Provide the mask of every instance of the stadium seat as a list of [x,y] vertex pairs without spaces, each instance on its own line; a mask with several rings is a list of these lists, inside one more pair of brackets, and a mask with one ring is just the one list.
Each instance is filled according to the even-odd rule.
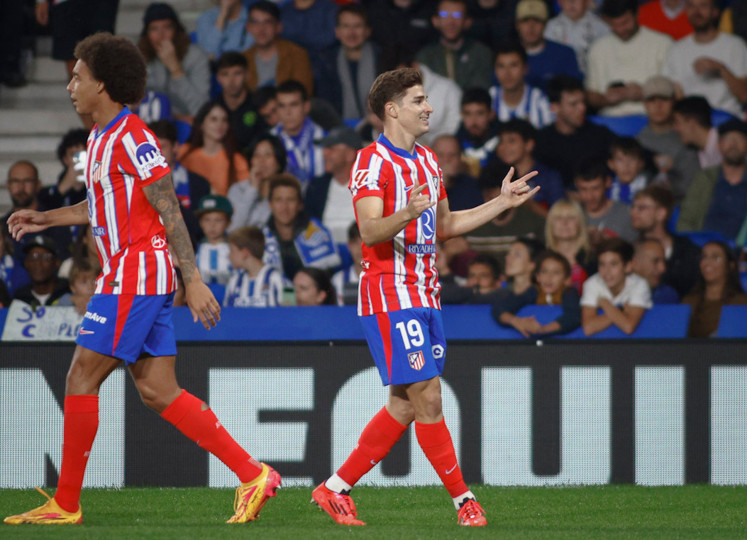
[[348,127],[352,129],[355,129],[361,121],[361,119],[359,118],[345,118],[344,120],[344,124]]
[[741,305],[735,306],[723,306],[718,328],[716,334],[717,337],[726,338],[747,338],[747,306]]
[[707,243],[713,241],[718,241],[727,244],[731,249],[735,249],[736,245],[734,240],[728,238],[722,233],[715,231],[693,231],[689,232],[680,232],[679,235],[687,237],[694,243],[700,247],[702,247]]
[[622,136],[635,137],[643,128],[648,122],[647,116],[643,115],[633,115],[617,117],[595,115],[588,118],[596,124],[606,127],[618,136]]
[[599,333],[589,336],[585,336],[581,328],[568,334],[558,337],[569,339],[597,339],[642,338],[682,338],[686,336],[691,310],[689,305],[656,305],[645,313],[637,329],[630,335],[626,334],[616,326],[611,326]]
[[742,286],[743,290],[747,291],[747,272],[742,272],[740,275],[740,279]]
[[671,233],[676,233],[676,224],[680,213],[681,207],[678,205],[673,208],[670,218],[667,223],[667,230]]
[[729,120],[735,118],[735,116],[728,112],[722,110],[716,109],[712,109],[711,120],[714,127],[717,127]]
[[190,136],[191,132],[191,125],[186,122],[179,120],[174,120],[174,123],[177,130],[177,138],[179,144],[183,144],[187,142]]
[[214,283],[208,285],[218,303],[222,305],[223,300],[225,295],[226,287],[227,286],[215,283]]

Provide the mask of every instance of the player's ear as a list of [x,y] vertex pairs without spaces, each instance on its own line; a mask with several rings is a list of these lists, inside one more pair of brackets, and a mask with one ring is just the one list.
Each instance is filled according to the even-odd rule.
[[385,111],[387,115],[393,118],[397,118],[397,110],[396,103],[392,101],[388,102],[385,106]]

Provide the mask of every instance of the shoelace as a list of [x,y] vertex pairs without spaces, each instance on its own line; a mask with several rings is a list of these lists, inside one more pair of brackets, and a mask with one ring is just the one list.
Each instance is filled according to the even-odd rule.
[[463,516],[466,518],[473,518],[482,515],[482,513],[477,505],[476,500],[468,500],[462,508]]
[[357,516],[357,511],[354,502],[350,496],[340,494],[336,494],[335,498],[338,503],[347,515]]
[[34,488],[41,494],[49,501],[53,500],[52,499],[52,497],[46,493],[43,489],[37,486]]

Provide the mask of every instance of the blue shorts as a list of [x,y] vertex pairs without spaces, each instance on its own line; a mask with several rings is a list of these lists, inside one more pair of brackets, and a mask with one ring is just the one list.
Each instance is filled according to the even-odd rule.
[[176,354],[176,343],[172,318],[172,308],[174,293],[166,295],[140,295],[124,294],[120,295],[96,294],[90,300],[75,343],[96,352],[123,360],[128,364],[134,363],[144,354],[152,356],[172,356]]
[[440,310],[432,308],[413,308],[361,317],[365,336],[384,385],[397,384],[407,384],[427,380],[441,375],[444,364],[446,344]]

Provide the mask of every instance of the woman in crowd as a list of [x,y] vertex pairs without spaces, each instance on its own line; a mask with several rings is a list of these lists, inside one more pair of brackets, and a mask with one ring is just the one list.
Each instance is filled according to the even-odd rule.
[[147,76],[146,89],[166,95],[170,102],[172,113],[177,119],[190,121],[202,104],[209,99],[210,81],[210,70],[208,56],[199,46],[192,44],[188,34],[170,5],[163,3],[152,3],[146,9],[143,21],[144,26],[137,46],[147,61]]
[[211,193],[226,197],[230,186],[238,181],[249,178],[249,168],[246,160],[238,151],[234,135],[229,122],[229,112],[221,102],[211,101],[202,106],[195,117],[189,141],[179,149],[178,160],[186,169],[207,179],[211,187]]
[[712,241],[704,245],[701,252],[700,267],[700,277],[692,291],[684,297],[682,303],[691,305],[692,311],[688,332],[688,337],[709,337],[715,334],[719,323],[722,305],[747,305],[747,297],[742,288],[737,268],[736,258],[732,250],[724,243],[717,241]]
[[583,211],[577,202],[566,199],[562,199],[553,204],[548,213],[545,226],[545,237],[547,248],[563,255],[568,261],[571,266],[571,283],[578,293],[582,293],[582,286],[588,275],[594,273],[589,267],[590,251],[590,243]]
[[505,275],[510,281],[508,287],[513,294],[520,295],[527,291],[533,284],[532,279],[535,269],[535,265],[534,260],[537,255],[544,250],[544,245],[538,240],[531,238],[519,238],[511,244],[509,250],[506,254],[505,263]]
[[301,306],[337,305],[336,293],[331,281],[329,274],[324,270],[312,267],[304,267],[297,272],[293,279],[293,284],[295,289],[296,305]]
[[228,197],[234,210],[229,232],[245,226],[264,226],[270,215],[268,200],[269,188],[269,179],[273,176],[285,171],[287,160],[286,150],[281,140],[273,135],[266,134],[257,138],[251,145],[248,152],[250,167],[249,178],[235,183],[228,190]]

